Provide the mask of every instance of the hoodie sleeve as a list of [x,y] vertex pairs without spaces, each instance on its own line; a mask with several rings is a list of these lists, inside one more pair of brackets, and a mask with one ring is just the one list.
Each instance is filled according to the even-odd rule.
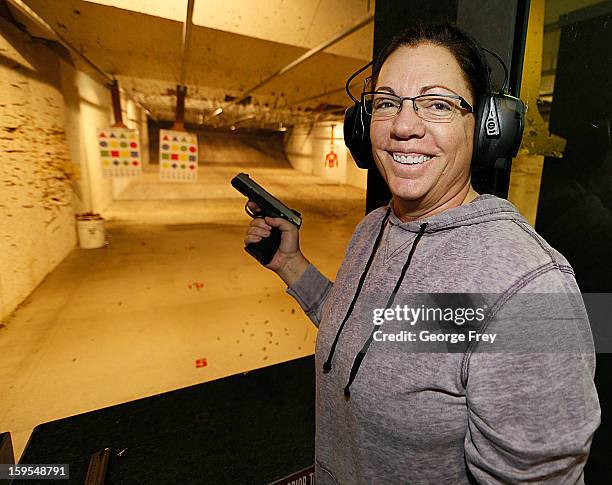
[[[320,273],[314,265],[310,264],[302,275],[292,286],[287,288],[287,293],[296,299],[306,314],[318,328],[322,318],[324,305],[329,297],[334,283]],[[363,241],[364,237],[368,242],[372,235],[372,228],[378,225],[385,212],[385,207],[372,211],[368,216],[364,217],[356,227],[346,250],[342,264],[338,272],[338,276],[342,274],[347,265],[351,264],[355,256],[353,252],[355,245]]]
[[519,288],[501,306],[483,332],[496,335],[495,346],[486,347],[481,343],[470,357],[467,378],[468,427],[464,444],[467,467],[478,483],[584,483],[583,469],[587,460],[593,435],[600,422],[600,408],[594,383],[595,355],[587,314],[573,274],[554,266],[548,270],[536,272],[514,286]]
[[333,284],[330,280],[320,273],[314,265],[310,264],[305,271],[300,277],[292,286],[287,288],[287,293],[296,299],[306,314],[317,327],[319,326],[322,316],[323,305],[328,297]]

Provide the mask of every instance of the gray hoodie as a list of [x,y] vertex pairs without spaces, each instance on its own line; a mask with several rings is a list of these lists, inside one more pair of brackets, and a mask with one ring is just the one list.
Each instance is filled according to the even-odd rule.
[[[471,202],[418,221],[402,222],[388,206],[373,211],[358,224],[333,284],[312,265],[288,290],[319,329],[316,348],[316,484],[352,484],[581,483],[592,437],[600,421],[600,409],[594,383],[594,348],[588,320],[571,266],[564,257],[546,243],[508,201],[484,193]],[[436,294],[466,294],[471,306],[480,306],[485,318],[473,321],[469,329],[497,336],[495,341],[470,340],[468,326],[460,326],[455,319],[444,327],[403,317],[399,310],[379,325],[372,315],[387,308],[442,306]],[[466,342],[429,342],[428,334],[464,334]]]

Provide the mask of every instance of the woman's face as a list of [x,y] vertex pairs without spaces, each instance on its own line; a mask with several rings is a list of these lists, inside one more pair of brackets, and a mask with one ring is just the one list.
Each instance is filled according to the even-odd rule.
[[[456,112],[450,122],[428,122],[417,116],[410,101],[406,100],[397,116],[390,119],[372,119],[370,131],[374,159],[395,198],[424,209],[441,205],[467,187],[469,182],[475,120],[474,115],[464,110]],[[461,96],[473,107],[474,101],[462,71],[453,55],[446,48],[430,44],[421,44],[416,46],[398,48],[387,58],[379,74],[375,90],[388,91],[403,97],[413,97],[423,94],[455,94]],[[416,164],[407,164],[423,156],[431,158]]]

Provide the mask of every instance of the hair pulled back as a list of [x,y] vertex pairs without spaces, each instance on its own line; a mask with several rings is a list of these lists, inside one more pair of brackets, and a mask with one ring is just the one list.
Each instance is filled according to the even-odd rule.
[[384,63],[391,54],[400,47],[414,47],[424,43],[444,47],[450,51],[459,65],[477,106],[482,96],[490,92],[489,67],[481,49],[473,37],[461,29],[449,23],[426,23],[415,25],[397,34],[378,56],[373,65],[371,81],[372,89],[376,86],[379,73]]

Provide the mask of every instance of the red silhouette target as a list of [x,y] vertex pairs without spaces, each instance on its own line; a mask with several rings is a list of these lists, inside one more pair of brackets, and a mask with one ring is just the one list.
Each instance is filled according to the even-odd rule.
[[337,155],[334,151],[332,147],[331,150],[326,156],[325,161],[325,166],[331,168],[338,167],[338,159]]

